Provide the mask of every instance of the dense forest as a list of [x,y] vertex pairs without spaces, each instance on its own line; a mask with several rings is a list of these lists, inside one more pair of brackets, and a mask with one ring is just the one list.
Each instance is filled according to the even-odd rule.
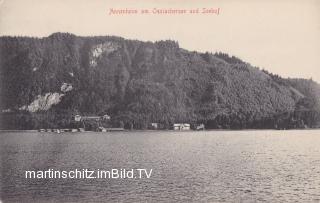
[[202,123],[209,129],[275,128],[279,129],[302,128],[314,128],[320,126],[320,85],[310,79],[294,79],[284,78],[253,66],[236,57],[223,53],[203,53],[188,51],[179,47],[178,43],[174,41],[145,42],[108,36],[90,37],[81,37],[66,33],[54,33],[48,37],[42,38],[20,37],[0,37],[0,129],[20,129],[61,128],[74,126],[73,115],[110,115],[112,126],[122,125],[127,128],[146,129],[152,123],[159,123],[163,128],[168,129],[175,123],[189,123],[193,126]]

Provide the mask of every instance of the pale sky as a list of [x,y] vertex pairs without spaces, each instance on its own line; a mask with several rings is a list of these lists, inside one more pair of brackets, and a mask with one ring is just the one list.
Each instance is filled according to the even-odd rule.
[[[102,35],[115,35],[130,39],[136,39],[146,41],[152,41],[170,39],[178,41],[181,47],[190,50],[215,52],[220,51],[234,55],[254,65],[285,77],[295,77],[312,78],[320,83],[320,0],[191,0],[0,0],[0,36],[6,35],[35,36],[43,37],[55,32],[68,32],[83,36]],[[130,9],[177,8],[181,9],[210,8],[220,8],[220,14],[193,14],[171,15],[139,14],[123,15],[109,15],[109,8],[122,9]]]

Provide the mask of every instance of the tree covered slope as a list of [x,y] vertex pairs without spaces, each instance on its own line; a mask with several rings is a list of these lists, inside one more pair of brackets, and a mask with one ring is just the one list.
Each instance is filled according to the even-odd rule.
[[[44,38],[12,37],[0,37],[0,109],[2,113],[2,128],[35,128],[45,126],[69,125],[74,114],[87,115],[99,115],[110,114],[114,123],[121,122],[127,125],[133,124],[135,128],[146,128],[150,122],[158,122],[167,127],[176,122],[203,123],[212,128],[228,128],[271,127],[276,125],[275,121],[284,114],[290,114],[290,120],[297,111],[311,112],[319,112],[320,85],[311,80],[299,79],[285,79],[254,67],[235,57],[231,57],[222,53],[201,53],[188,51],[179,47],[178,43],[173,41],[145,42],[124,39],[119,37],[80,37],[66,33],[56,33]],[[316,118],[312,125],[316,125],[318,117]]]

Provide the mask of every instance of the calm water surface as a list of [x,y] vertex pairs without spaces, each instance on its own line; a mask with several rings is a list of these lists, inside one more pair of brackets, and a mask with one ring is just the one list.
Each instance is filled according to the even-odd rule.
[[[193,132],[127,132],[105,133],[66,133],[62,134],[21,132],[9,133],[0,133],[1,160],[0,173],[1,183],[0,199],[5,202],[153,202],[320,202],[320,130],[302,130],[300,131],[215,131]],[[25,170],[46,170],[51,169],[62,170],[86,169],[99,169],[124,168],[128,169],[137,168],[154,169],[150,179],[42,179],[25,179],[24,174]]]

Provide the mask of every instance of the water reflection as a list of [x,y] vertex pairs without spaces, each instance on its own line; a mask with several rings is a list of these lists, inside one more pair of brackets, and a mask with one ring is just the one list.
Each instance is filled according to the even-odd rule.
[[[317,129],[307,131],[250,131],[172,132],[150,132],[92,133],[66,133],[61,135],[34,133],[0,133],[1,143],[1,199],[5,202],[45,202],[50,201],[73,202],[139,202],[143,201],[184,202],[237,202],[241,201],[250,202],[264,201],[269,202],[311,202],[320,200],[320,133]],[[144,168],[153,169],[153,173],[150,179],[119,180],[101,179],[24,179],[24,170],[71,170],[84,168],[94,169],[127,168]]]

